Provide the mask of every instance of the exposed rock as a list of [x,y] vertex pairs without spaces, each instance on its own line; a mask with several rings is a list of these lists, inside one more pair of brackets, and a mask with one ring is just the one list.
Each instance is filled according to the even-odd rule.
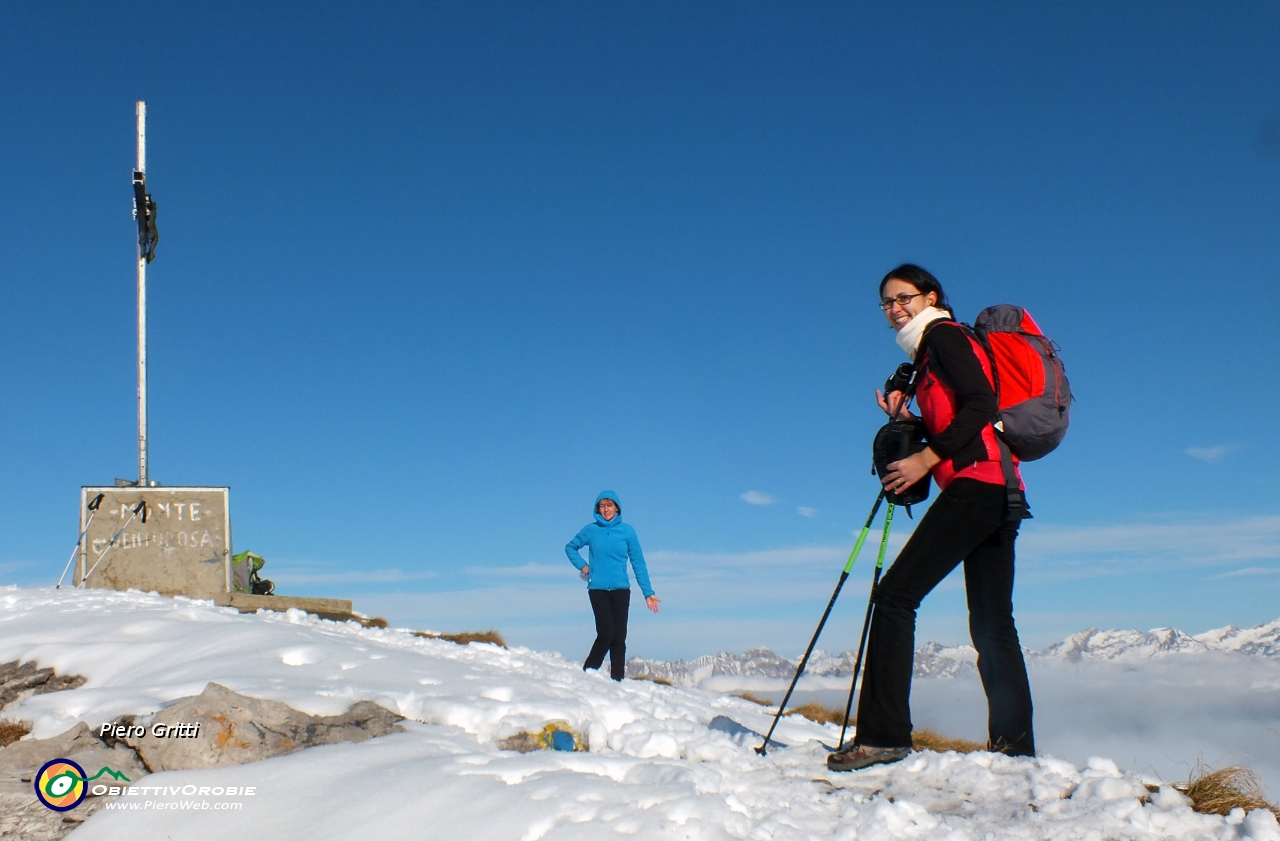
[[[54,738],[20,740],[0,749],[0,840],[57,841],[98,810],[109,797],[89,796],[72,812],[62,813],[47,809],[36,800],[32,784],[35,773],[48,760],[62,756],[79,764],[90,778],[106,766],[114,773],[110,784],[131,784],[153,771],[180,770],[241,764],[324,744],[363,740],[404,730],[402,717],[370,701],[359,701],[340,716],[311,716],[279,702],[254,699],[210,682],[201,695],[182,699],[153,716],[122,716],[113,723],[143,729],[146,735],[116,738],[81,722]],[[20,693],[68,679],[54,677],[52,670],[14,662],[0,668],[9,670],[6,685],[22,686]],[[199,736],[160,738],[154,735],[156,725],[188,725],[179,731]],[[114,778],[122,773],[128,782]]]
[[60,735],[45,739],[25,739],[0,750],[0,839],[22,839],[26,841],[56,841],[101,807],[104,798],[91,795],[72,812],[62,813],[47,809],[37,801],[33,788],[34,774],[45,762],[58,757],[70,759],[80,765],[90,777],[105,766],[128,777],[132,783],[148,773],[133,750],[123,746],[111,749],[82,721]]
[[104,805],[105,798],[89,798],[73,811],[64,813],[53,811],[40,804],[35,797],[30,784],[19,786],[0,784],[0,841],[57,841],[76,828],[87,818]]
[[29,739],[17,742],[0,751],[0,785],[16,782],[21,784],[26,794],[33,797],[30,787],[34,773],[48,760],[60,757],[69,759],[80,765],[90,777],[105,767],[124,774],[131,783],[148,773],[134,750],[124,745],[107,746],[84,721],[79,723],[56,737],[44,739]]
[[0,779],[22,772],[37,769],[49,760],[58,757],[72,758],[76,754],[96,749],[106,749],[106,745],[97,737],[86,723],[80,722],[60,735],[45,739],[24,739],[0,750]]
[[104,744],[109,747],[114,747],[118,745],[128,747],[127,742],[123,739],[115,737],[115,733],[118,732],[115,728],[120,727],[126,728],[137,724],[139,720],[139,716],[131,714],[127,714],[119,717],[109,723],[114,726],[105,732],[100,729],[95,731],[95,735],[99,735]]
[[[357,742],[405,730],[399,723],[404,718],[370,701],[360,701],[339,716],[314,716],[295,710],[282,702],[252,698],[210,682],[200,695],[182,699],[154,716],[142,737],[130,736],[123,741],[136,750],[147,768],[153,772],[237,765],[295,752],[311,746],[351,741]],[[186,731],[199,735],[159,737],[153,734],[160,723],[171,727],[186,725]]]
[[15,660],[0,665],[0,709],[4,709],[29,696],[77,688],[85,683],[86,679],[82,676],[57,676],[53,668],[39,668],[35,661],[20,662]]
[[526,731],[498,740],[497,745],[500,750],[526,753],[542,749],[536,734]]
[[[134,784],[149,773],[135,751],[122,745],[111,748],[102,745],[65,755],[84,769],[86,776],[91,778],[105,767],[118,774],[123,774],[124,779],[114,776],[110,780],[105,776],[99,781],[108,785],[121,785]],[[90,799],[95,796],[90,792]]]
[[[444,633],[439,633],[424,631],[411,631],[413,636],[422,638],[446,640],[461,645],[468,645],[472,643],[489,643],[504,649],[509,647],[502,636],[494,629],[484,632]],[[383,621],[382,626],[372,625],[372,627],[385,627],[385,620],[376,619],[371,622]]]

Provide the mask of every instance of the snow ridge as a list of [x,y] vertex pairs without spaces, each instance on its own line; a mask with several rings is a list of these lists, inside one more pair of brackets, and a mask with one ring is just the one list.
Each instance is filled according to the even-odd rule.
[[1249,629],[1242,630],[1233,625],[1207,632],[1196,636],[1196,640],[1215,650],[1224,650],[1237,651],[1243,654],[1271,657],[1280,657],[1280,618],[1271,622],[1259,625]]
[[[1119,661],[1157,657],[1199,655],[1213,652],[1280,658],[1280,619],[1243,630],[1233,625],[1192,636],[1174,628],[1158,628],[1147,631],[1088,628],[1038,652],[1024,649],[1028,662],[1045,661]],[[688,661],[669,662],[634,658],[628,662],[627,676],[657,678],[682,686],[698,686],[711,677],[728,676],[790,679],[800,659],[788,659],[766,648],[753,648],[740,655],[722,652]],[[976,670],[976,651],[969,645],[947,646],[928,641],[915,652],[914,673],[916,677],[951,677]],[[815,650],[805,670],[810,677],[851,677],[857,651],[832,654]]]

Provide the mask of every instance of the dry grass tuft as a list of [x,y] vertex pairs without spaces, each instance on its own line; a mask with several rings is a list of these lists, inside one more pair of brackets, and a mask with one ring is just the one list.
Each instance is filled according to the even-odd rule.
[[786,715],[800,715],[805,718],[821,724],[844,725],[844,711],[826,707],[816,703],[808,703],[787,711]]
[[772,701],[765,699],[748,692],[744,692],[732,696],[763,706],[770,707],[774,706]]
[[0,721],[0,747],[6,747],[13,743],[18,741],[30,732],[32,728],[30,723],[23,721],[4,720],[6,721]]
[[[958,753],[966,753],[986,750],[986,744],[960,739],[948,738],[927,729],[912,732],[913,749],[939,752],[954,751]],[[814,722],[841,726],[845,723],[843,710],[825,707],[816,703],[809,703],[787,711],[787,715],[800,715]],[[745,693],[737,696],[771,707],[772,703]],[[848,724],[855,724],[852,718]]]
[[655,676],[654,676],[647,673],[633,676],[629,679],[638,680],[645,680],[660,685],[669,687],[673,685],[671,681],[663,677]]
[[453,634],[443,634],[421,631],[412,631],[413,636],[432,639],[441,639],[453,642],[460,645],[465,645],[473,643],[490,643],[505,649],[509,648],[502,636],[495,630],[490,630],[486,632],[472,632]]
[[[954,751],[958,753],[966,753],[986,750],[985,744],[967,740],[948,738],[928,729],[912,732],[913,749],[939,752]],[[816,703],[809,703],[786,711],[788,715],[799,715],[814,722],[841,726],[845,723],[843,710],[825,707]],[[772,702],[746,692],[733,696],[764,706],[774,706]],[[856,722],[851,718],[848,724],[852,725]]]
[[1208,814],[1225,815],[1238,806],[1247,812],[1256,809],[1268,809],[1280,820],[1280,809],[1266,799],[1261,785],[1255,774],[1246,768],[1235,766],[1214,770],[1199,765],[1191,774],[1186,785],[1174,785],[1175,789],[1188,796],[1192,801],[1192,807],[1195,811]]
[[914,750],[920,751],[925,750],[939,752],[954,751],[958,753],[966,753],[982,751],[986,750],[986,744],[962,739],[947,738],[929,729],[923,729],[912,732],[912,745]]
[[357,621],[365,628],[371,628],[386,629],[388,625],[387,621],[383,618],[379,617],[357,617]]

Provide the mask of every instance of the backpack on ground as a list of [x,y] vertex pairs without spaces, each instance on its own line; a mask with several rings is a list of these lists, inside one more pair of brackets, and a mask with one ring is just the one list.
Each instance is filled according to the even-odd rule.
[[1057,347],[1040,329],[1029,313],[1020,307],[1003,304],[984,309],[975,320],[972,331],[987,352],[992,364],[998,407],[996,428],[1012,453],[1021,461],[1035,461],[1053,451],[1064,438],[1069,424],[1069,410],[1073,397]]
[[265,563],[265,558],[247,551],[233,555],[232,573],[233,591],[239,593],[245,593],[259,595],[271,595],[274,591],[274,585],[272,581],[260,578],[259,572]]

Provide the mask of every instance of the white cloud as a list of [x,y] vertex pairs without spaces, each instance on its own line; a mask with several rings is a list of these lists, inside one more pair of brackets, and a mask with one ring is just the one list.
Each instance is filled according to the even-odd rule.
[[1271,575],[1280,574],[1280,567],[1249,567],[1214,576],[1216,578],[1225,578],[1243,576],[1248,576]]
[[1183,451],[1188,455],[1196,459],[1209,463],[1215,463],[1220,460],[1226,455],[1238,448],[1234,445],[1217,445],[1208,447],[1188,447]]
[[741,494],[740,498],[751,505],[764,506],[772,505],[778,501],[775,497],[769,495],[755,490],[751,490]]
[[816,516],[817,510],[813,508],[804,506],[801,506],[796,509],[798,514],[805,517],[812,518]]
[[1041,582],[1049,578],[1065,580],[1131,573],[1135,571],[1246,564],[1258,569],[1261,561],[1280,561],[1280,516],[1257,516],[1225,521],[1195,521],[1141,522],[1110,526],[1053,527],[1027,524],[1018,542],[1019,563]]
[[520,566],[506,567],[465,567],[467,574],[483,576],[498,576],[503,578],[538,579],[569,579],[577,575],[576,570],[567,561],[562,564],[539,564],[531,562]]

